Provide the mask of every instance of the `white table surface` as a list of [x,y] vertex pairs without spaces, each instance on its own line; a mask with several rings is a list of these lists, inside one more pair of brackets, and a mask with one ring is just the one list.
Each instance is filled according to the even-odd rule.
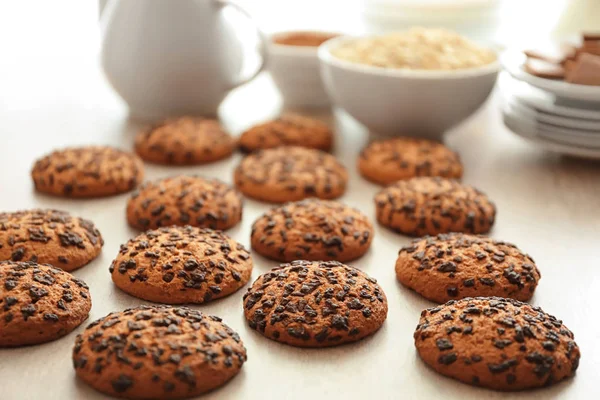
[[[358,343],[329,349],[305,350],[282,345],[266,339],[248,328],[242,315],[242,289],[231,296],[196,308],[220,316],[243,337],[249,358],[238,377],[223,388],[202,398],[255,399],[398,399],[564,398],[589,399],[600,397],[600,321],[596,304],[600,290],[600,164],[546,154],[510,134],[501,124],[496,100],[492,100],[484,109],[450,135],[447,142],[462,155],[465,166],[464,181],[485,190],[496,203],[499,211],[492,237],[514,242],[534,257],[543,275],[532,303],[566,321],[583,353],[576,377],[551,388],[515,394],[503,394],[468,386],[438,375],[420,361],[414,349],[412,335],[422,309],[434,305],[399,285],[395,280],[394,263],[398,249],[410,240],[376,225],[375,239],[369,254],[352,264],[378,279],[387,294],[389,305],[388,321],[376,335]],[[6,211],[36,207],[60,208],[95,221],[106,241],[101,256],[74,274],[88,282],[94,302],[89,321],[143,302],[114,288],[107,270],[120,245],[137,233],[126,225],[124,209],[128,194],[97,200],[64,200],[35,193],[28,173],[35,159],[55,148],[71,145],[102,143],[131,149],[133,135],[142,125],[127,119],[127,110],[105,82],[97,66],[97,37],[94,8],[82,1],[32,2],[0,2],[0,210]],[[59,340],[39,346],[0,350],[0,400],[61,400],[106,398],[76,379],[70,360],[75,332]],[[223,106],[221,116],[233,134],[277,112],[278,99],[266,75],[231,94]],[[366,131],[341,113],[337,113],[336,123],[338,138],[335,153],[349,169],[351,180],[347,194],[340,200],[360,208],[374,220],[373,196],[379,188],[361,179],[354,168],[358,151],[367,139]],[[203,167],[175,168],[146,165],[147,178],[157,178],[182,173],[198,173],[232,182],[232,168],[241,160],[238,153],[228,160]],[[251,222],[270,206],[247,200],[241,225],[227,232],[248,247]],[[254,254],[253,279],[276,264]]]

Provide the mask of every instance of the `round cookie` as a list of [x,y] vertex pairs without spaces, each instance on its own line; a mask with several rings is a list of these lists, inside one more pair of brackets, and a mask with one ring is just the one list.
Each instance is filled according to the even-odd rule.
[[0,261],[0,347],[12,347],[37,344],[55,340],[68,334],[87,319],[91,306],[91,299],[87,284],[64,271],[46,264],[40,264],[29,262]]
[[218,120],[197,117],[182,117],[168,120],[147,130],[139,132],[135,139],[135,151],[142,159],[155,163],[173,165],[193,165],[213,162],[230,156],[235,148],[235,140],[224,131]]
[[250,278],[253,266],[250,254],[244,247],[220,231],[196,228],[191,226],[179,227],[174,226],[145,232],[121,246],[119,253],[111,265],[109,270],[116,286],[127,293],[136,297],[154,302],[172,304],[195,303],[203,303],[226,296],[236,291],[247,283]]
[[399,180],[408,179],[419,176],[438,176],[448,178],[460,179],[463,174],[463,167],[459,155],[440,143],[435,141],[405,137],[399,137],[390,139],[375,141],[371,143],[362,150],[358,162],[358,168],[362,176],[371,181],[383,185],[387,185]]
[[373,236],[373,227],[366,216],[356,209],[335,201],[330,201],[314,199],[308,199],[293,203],[289,203],[269,211],[255,221],[252,227],[251,238],[252,248],[261,255],[274,260],[288,262],[299,259],[316,261],[323,260],[349,261],[360,257],[369,249]]
[[51,264],[66,271],[71,271],[85,265],[98,256],[104,243],[103,239],[100,233],[90,221],[72,216],[66,212],[54,210],[33,209],[21,211],[0,213],[0,260],[28,261]]
[[375,197],[377,220],[383,225],[398,232],[412,236],[434,235],[451,232],[478,233],[487,233],[491,228],[495,220],[496,210],[495,206],[484,193],[470,186],[462,184],[456,181],[437,177],[418,177],[399,181],[380,191]]
[[283,203],[291,201],[296,201],[311,197],[326,199],[338,198],[345,192],[348,178],[347,170],[333,156],[321,151],[293,146],[284,146],[272,149],[262,150],[246,156],[235,170],[234,179],[236,187],[247,196],[259,200],[276,203]]
[[179,225],[183,226],[188,225],[223,230],[233,227],[241,220],[243,203],[241,195],[230,186],[216,179],[203,178],[198,176],[177,176],[153,182],[145,182],[132,196],[128,202],[126,211],[128,223],[133,227],[141,230],[154,229],[163,226]]
[[478,297],[450,301],[441,306],[424,310],[414,334],[415,345],[422,360],[437,372],[466,383],[503,391],[521,390],[545,386],[558,382],[573,375],[579,365],[580,352],[573,335],[560,321],[539,308],[516,300],[496,297]]
[[31,172],[36,190],[49,194],[60,196],[76,198],[109,196],[129,191],[137,186],[143,180],[143,163],[136,155],[110,147],[102,146],[87,146],[89,147],[68,148],[51,153],[36,161]]
[[283,264],[260,276],[244,296],[244,313],[250,327],[258,331],[266,337],[276,341],[299,347],[327,347],[357,341],[376,332],[386,320],[388,307],[386,296],[377,281],[359,270],[334,261],[295,261],[289,264]]
[[239,139],[239,146],[242,151],[247,152],[252,152],[261,149],[265,149],[283,146],[298,146],[326,151],[330,151],[333,144],[333,133],[331,129],[327,124],[315,119],[291,113],[283,115],[276,119],[268,122],[257,125],[244,132]]
[[129,399],[180,399],[194,397],[223,385],[238,374],[247,357],[245,348],[238,334],[222,322],[219,317],[206,315],[198,311],[183,307],[156,306],[152,307],[143,306],[113,313],[90,324],[83,333],[77,336],[73,350],[73,363],[77,376],[93,388],[108,395]]
[[450,300],[468,297],[493,296],[512,298],[522,301],[527,301],[532,297],[541,275],[532,258],[518,249],[515,245],[486,237],[457,233],[452,233],[418,239],[400,250],[395,269],[398,281],[430,300],[440,303],[444,303]]

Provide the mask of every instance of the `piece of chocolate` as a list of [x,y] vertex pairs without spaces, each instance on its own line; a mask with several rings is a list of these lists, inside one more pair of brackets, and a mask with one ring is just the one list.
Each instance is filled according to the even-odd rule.
[[563,66],[565,71],[565,76],[568,75],[571,70],[575,67],[576,63],[576,61],[574,60],[567,60],[564,64]]
[[566,82],[585,85],[600,85],[600,55],[595,55],[584,53],[582,53],[577,59],[573,67],[566,76]]
[[596,55],[600,56],[600,44],[599,44],[595,46],[584,46],[578,49],[577,50],[575,59],[580,58],[578,57],[582,54],[589,54]]
[[584,32],[582,36],[583,36],[583,39],[584,43],[587,42],[600,42],[600,32]]

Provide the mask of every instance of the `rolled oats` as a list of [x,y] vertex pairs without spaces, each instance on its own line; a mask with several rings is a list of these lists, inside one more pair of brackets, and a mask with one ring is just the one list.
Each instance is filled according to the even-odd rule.
[[441,29],[413,28],[407,31],[388,34],[381,36],[356,39],[345,43],[336,48],[332,49],[331,53],[337,58],[357,63],[387,68],[419,70],[452,70],[479,67],[494,62],[497,58],[493,51],[480,46],[452,31]]

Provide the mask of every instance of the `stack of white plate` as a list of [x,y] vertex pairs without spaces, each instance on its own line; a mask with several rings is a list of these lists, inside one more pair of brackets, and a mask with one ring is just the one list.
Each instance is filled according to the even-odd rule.
[[502,112],[505,125],[518,135],[550,151],[578,157],[600,159],[600,87],[571,84],[566,82],[539,78],[529,74],[522,69],[523,57],[520,53],[505,53],[501,60],[506,72],[500,75],[499,84],[503,96]]

